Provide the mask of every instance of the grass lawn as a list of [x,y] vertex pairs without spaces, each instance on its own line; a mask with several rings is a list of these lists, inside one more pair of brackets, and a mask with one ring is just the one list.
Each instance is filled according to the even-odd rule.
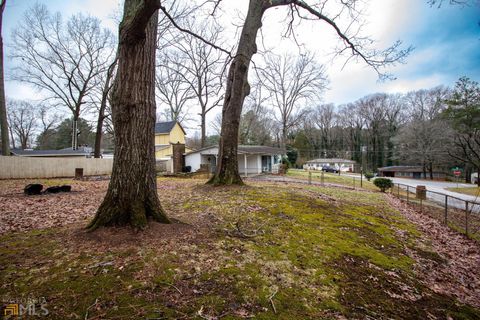
[[[435,292],[426,286],[416,271],[414,257],[422,257],[422,261],[437,264],[447,263],[429,248],[416,245],[419,231],[388,204],[383,194],[376,192],[269,182],[252,182],[242,187],[207,187],[202,180],[160,179],[158,191],[163,205],[170,217],[178,221],[170,225],[151,223],[146,231],[137,233],[128,229],[103,229],[87,234],[82,229],[93,215],[107,188],[108,181],[72,182],[74,193],[28,197],[18,193],[28,181],[0,181],[0,199],[6,211],[0,214],[0,224],[13,224],[12,229],[0,236],[0,297],[5,303],[31,296],[45,298],[50,319],[343,319],[480,319],[480,310],[461,303],[452,297]],[[22,225],[14,226],[16,219],[22,218]],[[46,224],[44,219],[54,219],[56,223]]]
[[464,188],[449,188],[445,189],[447,190],[464,194],[469,195],[475,196],[479,196],[480,198],[480,188],[478,187],[466,187]]

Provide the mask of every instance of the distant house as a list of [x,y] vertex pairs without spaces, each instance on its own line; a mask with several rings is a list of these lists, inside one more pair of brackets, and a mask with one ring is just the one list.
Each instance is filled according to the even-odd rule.
[[[386,177],[393,177],[408,178],[419,179],[426,178],[430,178],[430,174],[431,173],[427,172],[427,177],[424,176],[424,171],[422,166],[389,166],[387,167],[377,168],[379,176]],[[439,170],[433,170],[433,178],[435,179],[442,180],[446,178],[446,173]]]
[[185,145],[185,139],[186,133],[182,126],[176,121],[170,121],[168,122],[159,122],[155,124],[155,155],[157,160],[170,160],[173,155],[173,144],[181,144]]
[[15,156],[26,157],[84,157],[89,158],[93,156],[91,147],[80,147],[74,151],[72,148],[68,148],[57,150],[43,150],[23,149],[25,150],[19,149],[12,149],[11,154]]
[[335,158],[322,158],[320,159],[316,159],[307,161],[304,165],[302,169],[309,170],[322,170],[323,167],[331,167],[341,171],[348,172],[353,172],[356,162],[352,160]]
[[[239,171],[242,174],[246,176],[250,174],[258,174],[266,172],[273,173],[278,172],[282,157],[286,154],[285,150],[280,148],[264,146],[244,145],[239,145],[237,158]],[[203,166],[208,165],[210,172],[215,172],[216,169],[219,149],[218,146],[211,146],[190,152],[185,155],[185,165],[190,166],[192,172],[199,170]]]
[[157,165],[161,171],[174,172],[180,172],[184,164],[183,156],[185,152],[190,152],[191,150],[185,146],[185,139],[186,133],[182,126],[176,121],[171,121],[167,122],[159,122],[155,124],[155,154]]

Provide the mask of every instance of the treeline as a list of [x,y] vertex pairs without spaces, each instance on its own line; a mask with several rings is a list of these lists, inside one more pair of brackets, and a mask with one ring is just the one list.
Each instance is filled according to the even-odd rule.
[[[425,176],[431,176],[434,169],[448,170],[451,166],[460,166],[465,168],[467,174],[480,166],[480,90],[478,84],[465,77],[458,80],[453,90],[443,86],[415,91],[404,94],[389,94],[381,93],[369,95],[351,103],[340,105],[326,104],[302,108],[295,113],[303,114],[287,133],[286,146],[291,161],[300,166],[307,161],[316,158],[342,158],[355,160],[367,171],[376,171],[378,167],[397,165],[418,165],[423,167]],[[239,138],[241,144],[261,144],[282,146],[282,124],[271,109],[255,100],[255,91],[249,100],[242,115]]]

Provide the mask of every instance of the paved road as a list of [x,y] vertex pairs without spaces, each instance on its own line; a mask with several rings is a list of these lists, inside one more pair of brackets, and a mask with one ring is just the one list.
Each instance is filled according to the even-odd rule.
[[[458,183],[453,182],[436,181],[424,180],[408,179],[400,178],[388,178],[394,181],[392,182],[410,186],[414,188],[419,185],[423,185],[427,187],[427,191],[433,191],[433,192],[427,192],[427,198],[428,198],[442,205],[445,203],[445,196],[434,193],[435,192],[441,193],[453,197],[460,199],[460,200],[449,198],[448,202],[450,206],[457,207],[455,208],[465,209],[465,201],[480,203],[480,196],[478,197],[473,196],[446,190],[448,188],[456,188]],[[472,187],[472,185],[470,184],[459,183],[458,187]],[[472,211],[476,212],[480,212],[480,205],[475,205]]]

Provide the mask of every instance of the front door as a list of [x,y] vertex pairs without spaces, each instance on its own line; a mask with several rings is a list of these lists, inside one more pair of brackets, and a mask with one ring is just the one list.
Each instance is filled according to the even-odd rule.
[[270,172],[272,171],[271,162],[271,156],[262,156],[262,172]]

